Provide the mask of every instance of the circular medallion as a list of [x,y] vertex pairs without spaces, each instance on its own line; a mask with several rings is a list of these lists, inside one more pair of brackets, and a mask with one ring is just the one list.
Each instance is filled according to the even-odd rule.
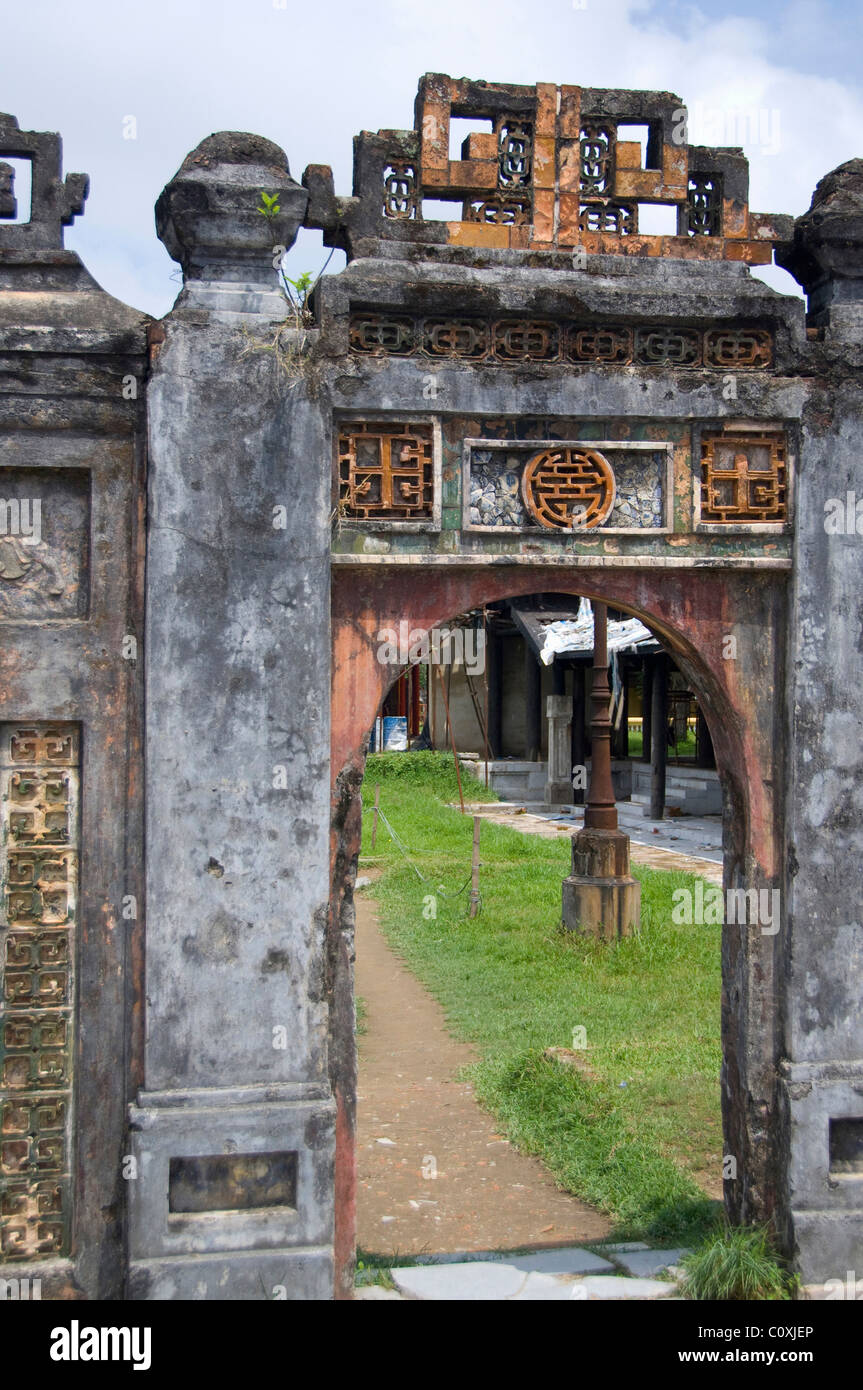
[[612,511],[615,500],[615,482],[611,467],[602,454],[595,450],[563,447],[544,450],[529,459],[522,476],[522,493],[525,506],[536,521],[544,527],[571,530],[597,527],[603,523]]

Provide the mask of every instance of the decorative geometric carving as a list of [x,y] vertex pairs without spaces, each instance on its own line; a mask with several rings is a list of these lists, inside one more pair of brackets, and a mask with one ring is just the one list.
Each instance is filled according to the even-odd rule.
[[701,450],[701,521],[719,523],[783,523],[787,516],[786,445],[782,436],[722,435],[704,437]]
[[0,920],[0,1260],[28,1259],[69,1253],[73,1043],[74,1039],[74,962],[78,861],[77,845],[79,736],[76,725],[51,723],[5,724],[0,729],[0,812],[4,828],[0,845],[0,887],[3,911]]
[[345,517],[365,520],[423,520],[432,518],[434,498],[432,431],[428,424],[353,423],[339,435],[339,454],[340,510]]
[[532,175],[533,133],[531,125],[518,118],[502,117],[498,123],[498,183],[502,189],[517,189],[530,185]]
[[558,359],[560,347],[560,326],[554,322],[530,320],[502,320],[493,325],[494,353],[500,361],[554,361]]
[[613,193],[614,161],[614,152],[616,133],[614,125],[607,122],[587,121],[582,124],[580,135],[580,155],[581,159],[580,192],[583,197],[596,197]]
[[481,321],[465,319],[429,319],[424,322],[422,341],[424,351],[433,356],[443,356],[459,358],[463,360],[483,360],[488,352],[491,339],[490,326]]
[[632,361],[633,341],[632,329],[624,327],[596,326],[584,328],[570,328],[568,336],[568,355],[573,361],[584,362],[628,364]]
[[714,175],[690,174],[688,181],[688,192],[686,206],[686,227],[689,235],[720,236],[722,228],[722,191],[720,178]]
[[556,362],[564,359],[579,363],[681,367],[704,366],[721,370],[764,370],[772,365],[772,336],[768,330],[750,328],[684,329],[661,326],[633,328],[614,324],[583,324],[527,319],[488,320],[466,317],[414,319],[402,314],[355,312],[350,319],[350,348],[355,353],[369,355],[446,357],[491,363]]
[[479,197],[465,202],[463,206],[463,221],[502,225],[525,225],[530,223],[532,212],[530,199],[509,195],[491,195],[487,197]]
[[746,330],[723,330],[707,330],[704,339],[704,365],[724,370],[746,368],[768,368],[772,362],[772,334],[767,330],[760,329]]
[[414,331],[414,320],[406,316],[376,313],[352,314],[350,326],[350,345],[352,350],[358,352],[402,356],[411,354],[415,350]]
[[384,170],[383,176],[384,188],[384,200],[383,209],[385,217],[408,220],[417,217],[417,180],[416,169],[413,164],[403,160],[393,160]]
[[612,233],[618,235],[630,235],[638,232],[638,204],[587,202],[582,205],[579,217],[580,230],[588,232]]
[[701,334],[695,330],[664,327],[648,329],[640,328],[636,330],[635,345],[635,361],[641,365],[678,367],[699,365],[701,357]]
[[614,475],[606,459],[596,450],[562,448],[544,450],[530,459],[522,475],[522,495],[526,508],[540,525],[554,529],[591,528],[601,525],[613,509],[615,497]]

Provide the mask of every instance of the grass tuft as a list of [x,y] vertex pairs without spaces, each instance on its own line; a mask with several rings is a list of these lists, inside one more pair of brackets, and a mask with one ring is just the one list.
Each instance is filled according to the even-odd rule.
[[748,1301],[789,1300],[795,1297],[799,1288],[799,1278],[790,1273],[773,1249],[769,1229],[762,1226],[733,1227],[724,1221],[702,1244],[681,1262],[684,1275],[682,1290],[685,1297],[695,1300]]

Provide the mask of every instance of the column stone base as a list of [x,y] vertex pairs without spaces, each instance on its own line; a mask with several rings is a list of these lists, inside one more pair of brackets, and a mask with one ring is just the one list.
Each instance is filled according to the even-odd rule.
[[619,831],[581,829],[572,839],[572,874],[562,882],[562,915],[565,928],[611,941],[630,934],[640,926],[640,884],[630,874],[630,837]]

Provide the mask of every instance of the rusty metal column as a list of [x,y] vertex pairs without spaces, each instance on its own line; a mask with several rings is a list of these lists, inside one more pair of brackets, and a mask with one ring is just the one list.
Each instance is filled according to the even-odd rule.
[[591,697],[592,712],[591,723],[591,767],[584,823],[585,828],[615,830],[619,827],[612,782],[610,745],[612,728],[609,711],[611,693],[607,673],[607,608],[606,604],[594,603],[594,658]]
[[603,603],[594,603],[594,656],[591,733],[592,745],[591,771],[584,825],[572,838],[572,872],[562,883],[562,921],[567,929],[593,935],[608,941],[630,934],[640,924],[640,885],[630,874],[630,838],[619,830],[611,773],[611,723],[609,711],[610,695],[607,673],[607,607]]

